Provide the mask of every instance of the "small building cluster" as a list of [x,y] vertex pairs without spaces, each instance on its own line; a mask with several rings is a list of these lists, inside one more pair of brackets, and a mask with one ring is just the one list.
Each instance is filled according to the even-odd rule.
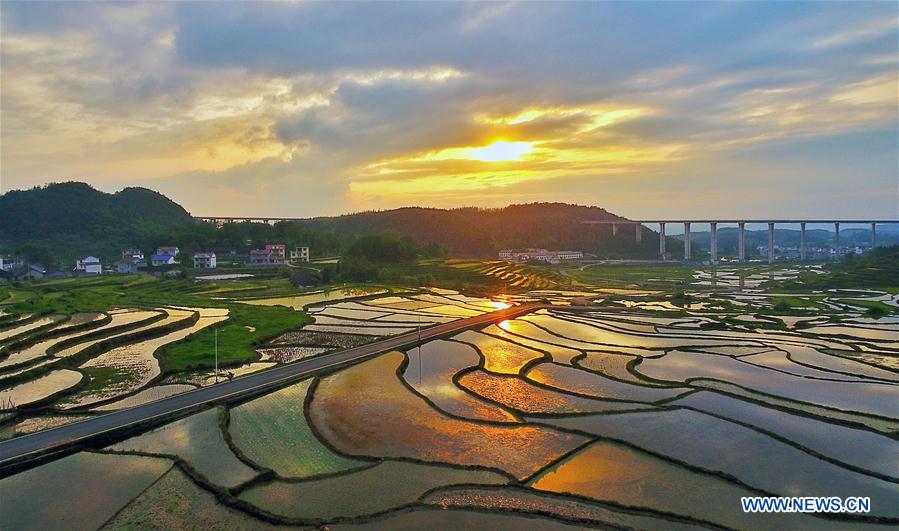
[[304,262],[309,262],[310,258],[309,247],[298,247],[288,253],[284,244],[267,244],[264,248],[251,250],[249,256],[249,265],[263,266],[293,264]]
[[[73,270],[54,271],[50,274],[43,264],[27,262],[18,257],[9,257],[0,255],[0,280],[16,281],[23,280],[36,280],[44,278],[61,278],[86,275],[98,275],[106,273],[133,274],[150,274],[160,276],[176,276],[181,274],[180,249],[175,246],[159,246],[153,254],[147,255],[137,247],[122,250],[120,259],[111,266],[107,265],[105,270],[99,257],[91,255],[76,259]],[[286,244],[268,244],[262,249],[254,249],[250,251],[248,265],[261,266],[274,266],[310,262],[310,247],[304,246],[288,251]],[[194,269],[217,269],[217,254],[212,251],[201,251],[192,254],[189,259]],[[231,250],[232,255],[237,254]]]
[[44,278],[49,275],[47,270],[43,264],[37,263],[26,263],[20,258],[9,258],[0,256],[0,279],[17,280],[36,280]]
[[553,264],[557,264],[564,260],[577,260],[583,258],[583,253],[579,251],[552,251],[544,249],[538,249],[531,248],[522,250],[502,250],[498,253],[500,259],[516,262],[541,261]]
[[[178,274],[180,263],[177,259],[181,250],[175,246],[159,246],[147,261],[144,253],[138,249],[130,249],[122,251],[122,258],[115,263],[116,272],[125,274],[134,273],[149,273],[170,276]],[[216,256],[214,252],[197,252],[192,255],[194,268],[216,268]]]
[[[841,259],[850,254],[862,254],[870,250],[871,246],[857,245],[852,246],[842,246],[838,247],[822,246],[810,246],[806,248],[806,258],[814,260],[832,260]],[[786,246],[774,245],[774,256],[779,259],[790,260],[797,260],[801,258],[802,254],[800,247],[794,246]],[[767,256],[768,252],[768,245],[760,245],[755,248],[759,256]]]

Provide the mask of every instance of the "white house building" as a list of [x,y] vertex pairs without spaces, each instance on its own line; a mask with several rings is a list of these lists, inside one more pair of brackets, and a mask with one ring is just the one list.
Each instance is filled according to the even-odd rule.
[[213,252],[198,252],[193,254],[193,258],[194,268],[216,268],[216,254]]
[[306,262],[310,262],[310,254],[309,247],[298,247],[290,251],[290,263]]
[[564,260],[577,260],[583,258],[583,253],[579,251],[551,251],[544,249],[538,249],[530,248],[523,250],[514,250],[508,249],[499,251],[499,258],[505,260],[517,262],[537,261],[541,261],[553,264],[557,264]]
[[0,256],[0,270],[7,271],[24,265],[23,261],[20,257],[12,258]]
[[99,258],[93,256],[89,256],[75,261],[75,271],[82,272],[88,274],[102,274],[102,266]]

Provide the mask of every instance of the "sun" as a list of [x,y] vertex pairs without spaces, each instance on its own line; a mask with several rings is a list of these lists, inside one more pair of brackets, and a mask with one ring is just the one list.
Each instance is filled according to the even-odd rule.
[[470,148],[468,151],[468,158],[485,162],[516,161],[520,161],[522,156],[531,152],[533,147],[531,142],[517,142],[497,141],[489,145],[478,148]]

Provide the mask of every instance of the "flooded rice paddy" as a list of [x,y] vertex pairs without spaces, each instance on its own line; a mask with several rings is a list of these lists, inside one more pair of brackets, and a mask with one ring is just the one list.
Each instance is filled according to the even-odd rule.
[[[899,363],[899,332],[895,318],[876,319],[846,308],[813,315],[785,315],[740,309],[723,313],[715,302],[677,306],[667,301],[637,300],[646,304],[556,305],[513,319],[465,330],[400,351],[394,351],[225,406],[208,409],[114,444],[102,445],[0,480],[0,493],[24,505],[1,510],[9,528],[59,527],[68,515],[56,510],[40,511],[35,504],[51,497],[55,505],[72,505],[76,495],[102,481],[97,500],[76,522],[86,527],[174,527],[192,519],[212,527],[265,528],[273,522],[302,526],[327,526],[555,528],[566,525],[647,529],[714,527],[739,529],[786,528],[839,529],[899,524]],[[497,309],[498,301],[437,290],[424,293],[278,302],[306,308],[315,322],[264,341],[257,349],[261,360],[229,371],[242,374],[358,346],[388,336]],[[740,510],[741,496],[870,496],[872,511],[863,515],[751,514]],[[155,379],[136,369],[139,379],[114,398],[83,404],[72,413],[93,414],[135,405],[212,383],[210,370],[188,371]],[[85,366],[146,367],[153,349],[203,322],[228,317],[204,312],[192,326],[133,345],[110,349],[85,362]],[[55,370],[31,381],[36,399],[72,386]],[[505,298],[503,304],[543,298],[583,298],[598,292],[544,293]],[[753,291],[767,279],[716,277],[715,284],[741,283]],[[609,297],[653,298],[664,293],[606,293]],[[65,481],[40,493],[33,486],[65,475]],[[756,309],[772,306],[769,295],[759,291]],[[87,466],[102,468],[100,475],[76,475]],[[43,415],[47,427],[61,422],[51,415]],[[851,294],[890,301],[875,293]],[[821,301],[850,295],[824,294]]]

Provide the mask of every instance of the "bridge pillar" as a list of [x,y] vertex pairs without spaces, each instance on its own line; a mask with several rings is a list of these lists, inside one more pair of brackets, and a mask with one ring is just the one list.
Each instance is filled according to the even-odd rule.
[[768,222],[768,263],[770,264],[774,262],[774,242],[775,244],[774,228],[775,224],[772,222]]
[[800,226],[800,261],[806,261],[806,223],[801,221]]
[[635,238],[637,243],[640,243],[642,240],[642,226],[640,223],[636,223],[638,224],[635,224]]
[[872,222],[871,225],[871,241],[872,241],[871,245],[872,249],[876,247],[877,246],[876,235],[876,223]]
[[745,223],[741,221],[738,225],[738,258],[739,262],[746,262],[745,253]]
[[711,247],[711,264],[717,264],[718,260],[718,245],[717,226],[717,222],[710,222]]
[[617,236],[618,230],[618,224],[616,223],[612,223],[612,235],[613,237]]
[[835,233],[835,246],[837,249],[840,245],[840,225],[839,221],[834,223]]
[[659,247],[660,259],[664,260],[666,251],[666,240],[665,223],[660,221],[659,242]]
[[684,260],[689,261],[691,257],[691,243],[690,222],[684,222]]

